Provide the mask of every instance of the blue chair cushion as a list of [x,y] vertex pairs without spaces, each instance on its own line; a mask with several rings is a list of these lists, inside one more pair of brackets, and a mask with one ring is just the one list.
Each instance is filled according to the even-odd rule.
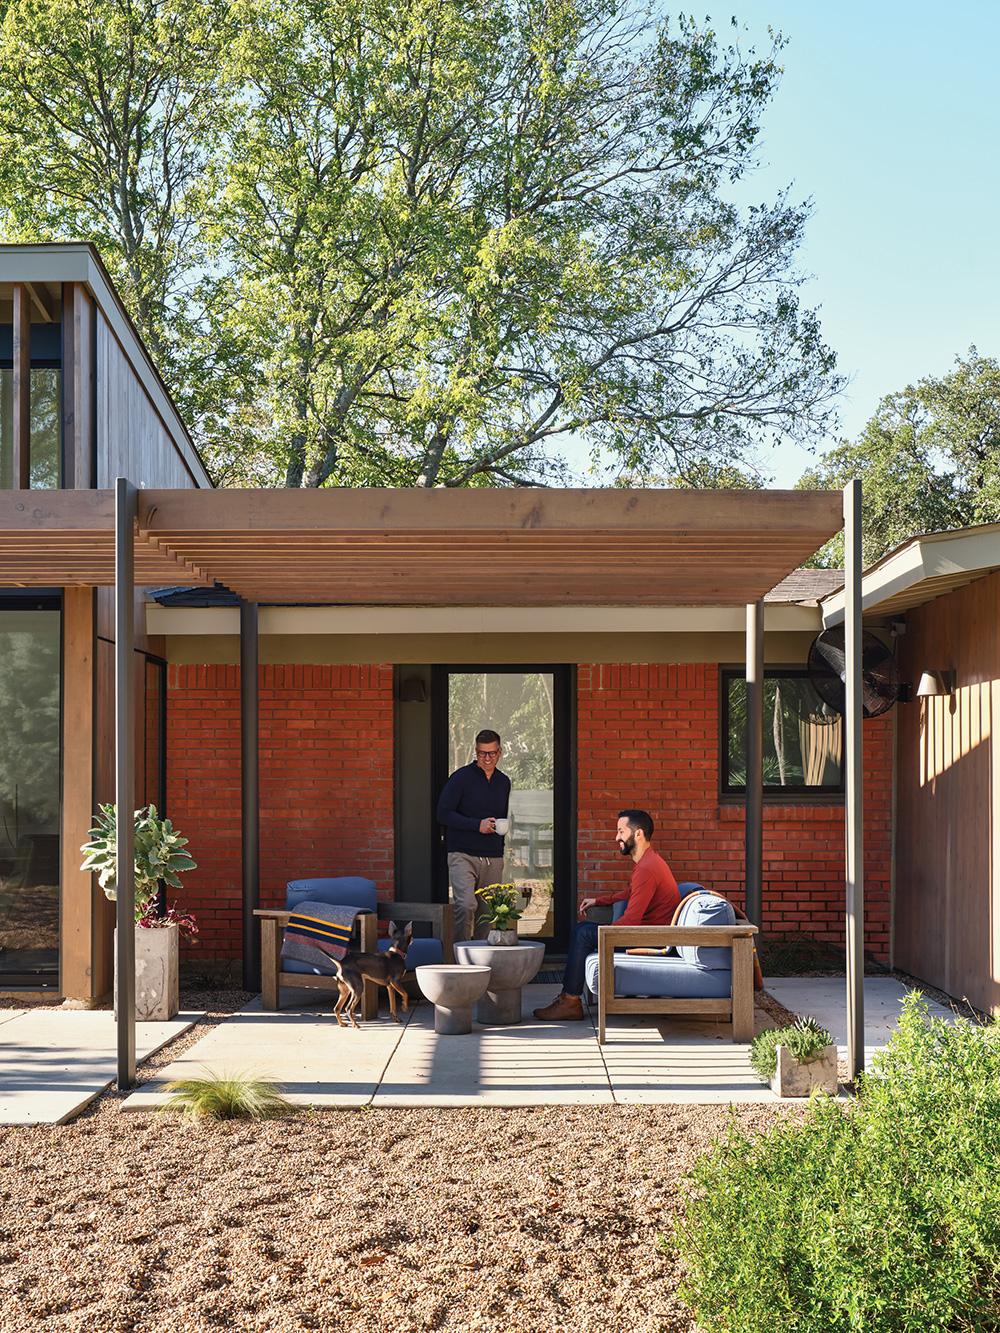
[[303,901],[317,901],[340,905],[349,905],[373,913],[377,911],[376,883],[364,877],[346,876],[334,878],[313,878],[287,882],[285,910],[294,910]]
[[[439,965],[443,963],[443,946],[440,940],[433,938],[418,938],[411,940],[406,956],[407,970],[411,971],[418,966],[429,965]],[[379,941],[378,948],[380,952],[387,951],[391,943],[389,939]]]
[[[675,956],[633,956],[616,953],[614,962],[615,976],[614,994],[621,997],[692,998],[720,998],[729,996],[731,976],[730,970],[707,969],[685,961]],[[585,962],[585,974],[588,987],[596,995],[598,983],[598,954],[592,953]]]
[[[678,926],[734,925],[736,920],[734,909],[727,900],[702,891],[683,905],[677,921]],[[694,945],[682,945],[679,950],[681,960],[705,969],[731,972],[732,954],[729,947]]]

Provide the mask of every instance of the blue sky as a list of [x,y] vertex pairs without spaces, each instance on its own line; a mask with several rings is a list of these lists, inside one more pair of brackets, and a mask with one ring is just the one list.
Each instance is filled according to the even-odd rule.
[[[732,0],[725,12],[707,6],[721,43],[730,31],[730,14],[738,18],[741,48],[768,49],[768,25],[789,39],[780,59],[785,71],[776,97],[765,114],[760,155],[768,165],[753,178],[761,201],[791,182],[793,199],[812,198],[815,206],[798,262],[813,277],[802,293],[803,304],[820,307],[824,335],[852,382],[840,405],[841,436],[855,439],[883,396],[927,375],[944,375],[973,342],[983,355],[1000,355],[1000,264],[998,260],[998,172],[1000,168],[1000,5],[994,0],[956,0],[949,6],[888,0],[826,4],[813,0]],[[776,485],[793,484],[812,460],[793,446],[776,457]]]
[[[769,27],[789,39],[778,59],[784,71],[776,96],[764,113],[758,154],[764,164],[740,195],[748,202],[770,202],[788,185],[792,202],[812,198],[814,208],[797,266],[812,278],[800,293],[803,306],[819,308],[824,337],[838,355],[839,369],[853,380],[839,403],[841,426],[828,442],[856,438],[883,396],[927,375],[942,376],[973,343],[982,355],[1000,355],[1000,274],[998,224],[1000,153],[1000,4],[995,0],[952,0],[951,6],[916,1],[729,0],[724,10],[702,0],[698,21],[709,15],[721,47],[737,40],[744,52],[770,50]],[[790,445],[761,457],[776,486],[792,486],[814,460],[800,448]]]

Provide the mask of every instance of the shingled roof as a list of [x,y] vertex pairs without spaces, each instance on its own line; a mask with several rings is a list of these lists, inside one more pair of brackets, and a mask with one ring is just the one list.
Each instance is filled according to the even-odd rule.
[[801,568],[792,572],[764,597],[765,602],[796,603],[815,604],[844,585],[844,571],[839,569],[813,568]]

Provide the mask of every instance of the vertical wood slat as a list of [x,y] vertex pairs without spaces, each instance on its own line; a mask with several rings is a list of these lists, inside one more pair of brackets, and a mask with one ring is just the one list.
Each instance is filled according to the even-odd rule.
[[94,364],[92,298],[83,283],[67,283],[64,287],[63,307],[64,349],[63,380],[63,487],[69,489],[85,489],[91,487],[93,462],[93,412],[94,394],[93,371]]
[[30,325],[30,295],[25,283],[13,283],[13,472],[12,483],[14,489],[28,489],[30,485]]
[[61,844],[61,992],[65,997],[82,1000],[94,999],[106,992],[107,985],[95,964],[95,918],[106,902],[91,873],[80,871],[80,845],[84,841],[96,807],[93,797],[93,709],[95,670],[94,593],[90,588],[68,587],[63,590],[63,666]]

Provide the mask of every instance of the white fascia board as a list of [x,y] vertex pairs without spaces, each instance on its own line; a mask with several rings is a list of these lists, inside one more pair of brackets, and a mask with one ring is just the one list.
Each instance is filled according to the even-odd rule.
[[79,243],[0,246],[0,281],[37,283],[80,282],[89,288],[170,435],[201,488],[212,488],[212,482],[168,393],[151,358],[141,340],[94,248],[88,243]]
[[[745,608],[687,607],[658,608],[610,607],[334,607],[325,606],[261,607],[259,612],[258,635],[308,636],[313,635],[431,634],[632,633],[745,633]],[[238,635],[240,630],[239,608],[199,608],[169,607],[146,603],[147,633],[169,635]],[[776,603],[765,608],[765,632],[818,631],[821,621],[818,607]]]
[[[862,580],[862,613],[913,588],[925,579],[934,579],[954,575],[985,573],[1000,566],[1000,525],[989,525],[981,528],[960,530],[916,538],[891,552],[865,573]],[[841,588],[820,603],[823,628],[844,622],[845,590]]]

